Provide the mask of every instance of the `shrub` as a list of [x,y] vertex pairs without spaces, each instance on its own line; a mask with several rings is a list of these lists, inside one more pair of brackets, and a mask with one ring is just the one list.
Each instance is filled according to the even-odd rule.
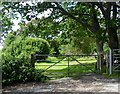
[[33,70],[35,69],[31,67],[29,63],[25,63],[15,60],[17,59],[12,59],[11,61],[7,63],[3,62],[2,70],[3,69],[2,75],[3,79],[2,77],[3,81],[2,79],[3,85],[8,85],[12,83],[22,82],[31,81],[43,81],[49,78],[47,78],[47,77],[42,74],[41,70]]
[[[3,84],[8,84],[12,82],[25,81],[35,80],[39,80],[40,81],[44,79],[44,75],[43,76],[40,72],[38,76],[38,72],[32,67],[30,62],[31,54],[36,53],[45,54],[49,54],[49,45],[47,41],[43,39],[28,37],[16,36],[16,34],[14,33],[10,33],[6,39],[5,38],[4,44],[5,42],[2,52],[2,69]],[[41,78],[42,76],[43,78]]]
[[[24,43],[22,43],[26,45],[24,45],[22,50],[24,50],[25,51],[27,56],[29,55],[30,54],[35,54],[33,53],[40,54],[49,54],[49,49],[50,51],[49,45],[47,41],[43,39],[34,38],[30,37],[26,37]],[[45,59],[48,57],[35,57],[38,59]],[[27,59],[29,57],[25,58]]]

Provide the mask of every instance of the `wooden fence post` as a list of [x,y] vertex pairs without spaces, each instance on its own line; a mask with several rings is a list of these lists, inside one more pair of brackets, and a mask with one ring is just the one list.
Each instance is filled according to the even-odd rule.
[[112,74],[112,51],[113,50],[109,49],[110,53],[109,51],[109,74]]
[[97,57],[97,63],[96,67],[97,69],[97,73],[101,73],[101,56],[99,54]]
[[70,67],[69,56],[68,57],[68,78],[70,75],[69,71],[70,73]]
[[34,68],[35,68],[35,63],[36,59],[35,54],[31,54],[31,67]]

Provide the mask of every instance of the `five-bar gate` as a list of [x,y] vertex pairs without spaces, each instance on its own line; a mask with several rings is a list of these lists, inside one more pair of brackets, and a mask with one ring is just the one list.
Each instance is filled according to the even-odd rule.
[[95,67],[98,57],[97,55],[48,55],[38,54],[35,54],[31,55],[31,60],[33,67],[35,67],[37,69],[44,69],[41,72],[46,74],[48,77],[48,75],[52,77],[51,75],[57,76],[54,78],[59,77],[67,76],[68,77],[77,75],[82,74],[88,72],[90,73],[93,72],[91,73],[95,72]]

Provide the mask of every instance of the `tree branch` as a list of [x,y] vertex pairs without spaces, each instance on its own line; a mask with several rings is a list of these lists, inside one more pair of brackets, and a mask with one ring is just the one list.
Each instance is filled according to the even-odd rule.
[[104,17],[105,17],[105,11],[103,7],[102,2],[98,3],[94,3],[95,5],[99,7]]
[[113,3],[113,19],[116,19],[117,15],[117,8],[116,3]]
[[60,10],[63,14],[64,15],[66,15],[71,18],[75,20],[79,23],[84,27],[92,32],[93,32],[93,30],[89,24],[85,22],[80,19],[75,17],[74,15],[67,11],[63,8],[62,8],[61,4],[60,6],[57,2],[54,3],[58,6],[56,8]]

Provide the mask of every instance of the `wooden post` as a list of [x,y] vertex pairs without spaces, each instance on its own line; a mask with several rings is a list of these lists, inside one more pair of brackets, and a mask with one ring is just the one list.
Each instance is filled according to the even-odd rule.
[[110,53],[109,51],[109,74],[112,74],[112,51],[113,50],[109,49]]
[[[0,64],[0,94],[2,94],[2,62],[4,61],[0,60],[2,61]],[[0,58],[1,60],[1,56]]]
[[36,59],[34,54],[31,54],[31,67],[34,68],[35,68],[35,63]]
[[101,57],[98,53],[97,60],[97,67],[96,65],[97,69],[97,73],[101,73]]
[[69,71],[70,72],[69,66],[70,68],[69,59],[69,55],[68,57],[68,78],[70,75]]
[[105,59],[106,57],[106,73],[109,74],[109,69],[108,71],[109,67],[109,54],[107,52]]

